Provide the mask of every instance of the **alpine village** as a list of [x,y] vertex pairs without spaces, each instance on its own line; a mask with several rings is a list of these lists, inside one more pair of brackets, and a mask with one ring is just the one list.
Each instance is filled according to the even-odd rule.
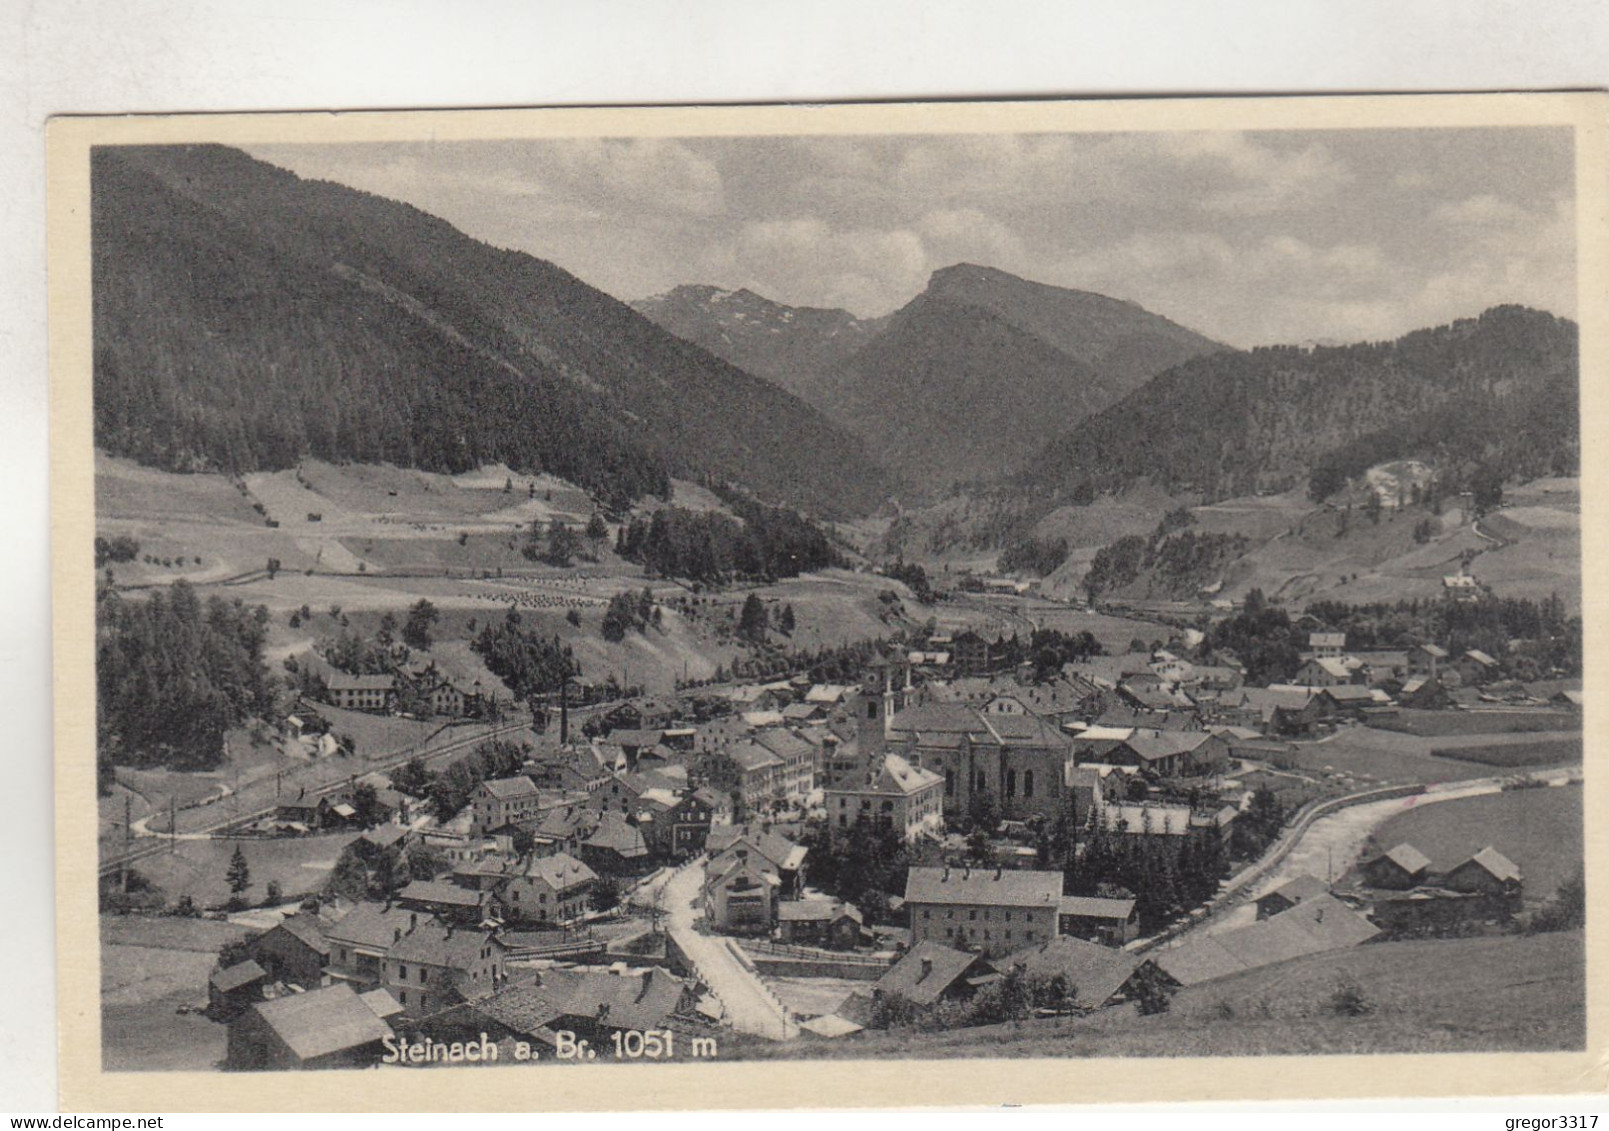
[[1151,1056],[1565,1049],[1584,1041],[1581,627],[1576,325],[1541,310],[1502,305],[1389,341],[1231,349],[1136,305],[963,263],[936,271],[908,305],[878,320],[694,284],[628,305],[541,259],[488,246],[418,209],[213,146],[99,149],[93,159],[97,694],[103,1062],[108,1070],[376,1069],[822,1057]]

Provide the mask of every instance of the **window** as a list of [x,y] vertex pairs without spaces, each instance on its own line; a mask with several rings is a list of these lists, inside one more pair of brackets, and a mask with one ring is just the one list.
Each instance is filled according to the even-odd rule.
[[427,982],[428,970],[423,968],[419,969],[419,976],[418,980],[421,985],[425,984]]
[[1004,918],[1007,923],[1011,922],[1012,918],[1012,914],[1009,910],[1005,912]]
[[977,917],[977,910],[972,908],[969,912],[969,920],[975,921]]
[[947,927],[945,931],[945,938],[953,938],[954,934],[954,928],[949,928]]
[[1024,775],[1023,794],[1025,798],[1032,798],[1034,795],[1034,775],[1032,770],[1025,770]]
[[983,917],[984,921],[989,921],[991,918],[991,912],[986,908],[983,913]]
[[1016,793],[1016,788],[1017,778],[1015,769],[1008,769],[1006,773],[1006,786],[1005,791],[1007,797],[1014,797]]
[[944,792],[946,797],[953,797],[955,792],[955,777],[953,768],[947,767],[944,772],[945,780]]
[[1004,936],[1006,941],[1010,941],[1012,937],[1012,932],[1008,929],[1004,934]]
[[407,981],[407,969],[406,965],[399,965],[399,979],[403,981]]
[[1030,942],[1034,940],[1034,931],[1030,930],[1024,931],[1024,938]]
[[406,1006],[407,1004],[407,993],[405,990],[399,992],[399,1004]]
[[922,916],[925,920],[931,918],[931,914],[929,909],[924,909]]

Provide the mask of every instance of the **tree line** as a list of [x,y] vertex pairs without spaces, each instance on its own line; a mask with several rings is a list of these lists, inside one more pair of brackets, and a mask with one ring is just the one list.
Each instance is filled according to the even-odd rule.
[[697,512],[674,506],[657,509],[650,518],[636,517],[620,529],[615,549],[622,558],[641,564],[652,573],[713,585],[739,580],[774,580],[843,564],[841,557],[820,528],[793,511],[739,499],[734,505],[742,521],[717,511]]
[[156,589],[145,599],[127,599],[106,586],[96,593],[97,647],[96,666],[98,750],[103,779],[113,765],[198,770],[214,769],[223,760],[225,732],[249,718],[270,716],[274,709],[274,692],[263,657],[268,621],[268,609],[213,597],[203,603],[189,584],[180,579],[165,592]]

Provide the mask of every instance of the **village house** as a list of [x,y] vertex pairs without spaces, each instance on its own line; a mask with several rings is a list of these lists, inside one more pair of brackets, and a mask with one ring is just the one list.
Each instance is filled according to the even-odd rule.
[[914,942],[932,941],[951,946],[974,948],[986,954],[1001,954],[1057,935],[1063,882],[1061,872],[953,867],[911,867],[908,872],[904,901]]
[[483,835],[493,830],[538,821],[540,814],[540,791],[532,780],[522,774],[510,778],[482,781],[475,789],[470,798],[471,835]]
[[965,951],[929,940],[917,943],[879,979],[872,989],[872,999],[898,998],[919,1010],[930,1009],[942,1002],[968,1000],[983,986],[1000,979],[998,971],[979,953]]
[[1265,919],[1294,907],[1306,900],[1330,894],[1329,886],[1311,875],[1300,875],[1279,888],[1256,899],[1257,919]]
[[532,858],[521,873],[508,880],[502,892],[502,902],[510,921],[524,924],[569,923],[581,918],[588,908],[592,891],[598,879],[597,875],[588,865],[568,854],[562,853]]
[[1449,708],[1454,701],[1450,692],[1439,678],[1432,676],[1413,676],[1402,684],[1396,695],[1397,702],[1404,707],[1425,710],[1440,710]]
[[624,876],[638,874],[652,865],[652,858],[645,838],[639,828],[620,813],[611,811],[603,813],[597,825],[580,846],[581,859],[600,875]]
[[377,903],[360,903],[326,930],[325,935],[329,948],[328,973],[332,980],[348,982],[361,990],[380,985],[382,960],[386,952],[405,932],[414,928],[422,917],[419,912]]
[[782,880],[770,863],[740,842],[707,867],[704,890],[704,921],[712,929],[728,934],[768,935],[777,922]]
[[1519,869],[1514,863],[1493,847],[1486,846],[1466,860],[1448,870],[1441,878],[1441,883],[1452,891],[1512,897],[1517,904],[1522,890],[1523,878]]
[[1152,951],[1148,962],[1174,985],[1189,986],[1291,959],[1356,946],[1378,937],[1380,929],[1332,895],[1320,895],[1306,899],[1287,910],[1244,926],[1212,934],[1199,931],[1189,933],[1178,946]]
[[1157,777],[1172,777],[1214,773],[1224,768],[1228,761],[1228,744],[1223,738],[1206,731],[1162,731],[1134,730],[1128,738],[1116,743],[1101,756],[1102,763],[1133,766]]
[[720,802],[706,788],[684,792],[662,820],[671,830],[669,858],[680,861],[703,852]]
[[790,801],[805,802],[816,788],[816,747],[787,730],[779,727],[760,731],[753,736],[753,741],[772,753],[782,764],[776,769],[773,790],[775,794]]
[[1138,936],[1139,928],[1137,901],[1132,898],[1111,898],[1080,896],[1064,896],[1060,900],[1058,918],[1060,934],[1113,947],[1120,947]]
[[707,869],[711,875],[745,853],[761,867],[771,871],[778,877],[780,898],[799,899],[805,883],[808,855],[808,849],[771,830],[765,826],[727,826],[712,830],[707,843],[711,858]]
[[235,1070],[293,1070],[367,1067],[379,1062],[384,1052],[383,1040],[394,1035],[391,1027],[368,1006],[350,986],[342,983],[300,994],[291,994],[253,1005],[234,1020],[228,1030],[226,1067]]
[[952,636],[949,648],[954,669],[961,676],[980,676],[989,674],[995,666],[995,648],[979,634],[971,629]]
[[729,759],[729,765],[736,778],[734,792],[739,796],[745,813],[757,813],[768,807],[768,803],[778,797],[784,764],[781,758],[766,747],[750,739],[735,743],[715,757]]
[[873,758],[871,765],[860,774],[848,774],[837,784],[825,790],[825,807],[829,826],[835,836],[863,823],[895,833],[907,842],[940,834],[943,828],[943,802],[944,780],[935,772],[913,766],[897,754],[887,753]]
[[1450,600],[1460,603],[1478,601],[1481,595],[1481,588],[1476,578],[1466,574],[1444,576],[1443,581],[1444,594]]
[[407,910],[419,912],[458,924],[473,925],[501,915],[501,903],[494,891],[462,886],[452,882],[433,880],[414,880],[401,889],[396,898],[399,906]]
[[1292,682],[1299,685],[1318,688],[1328,688],[1352,684],[1355,671],[1340,658],[1314,656],[1304,662],[1292,677]]
[[330,954],[330,945],[324,934],[324,928],[315,914],[303,912],[286,918],[250,943],[251,956],[272,980],[309,989],[321,985]]
[[395,699],[395,677],[389,674],[375,675],[349,675],[345,672],[331,671],[325,679],[329,703],[338,708],[374,713],[387,713],[392,709]]
[[996,964],[1003,969],[1019,969],[1031,978],[1044,979],[1059,977],[1071,996],[1070,1004],[1080,1009],[1098,1009],[1125,995],[1135,972],[1142,962],[1141,956],[1126,953],[1110,945],[1102,945],[1079,937],[1065,936],[1045,941],[1016,952]]
[[1501,673],[1500,666],[1492,656],[1478,649],[1468,649],[1458,659],[1455,665],[1462,683],[1469,686],[1485,686],[1498,679]]
[[1406,652],[1407,673],[1410,678],[1420,676],[1431,678],[1436,678],[1448,659],[1449,653],[1437,644],[1416,644]]
[[864,917],[853,904],[831,899],[813,899],[783,902],[777,905],[778,935],[780,941],[787,944],[819,946],[839,950],[851,950],[859,944]]
[[569,1031],[601,1050],[611,1048],[611,1034],[618,1032],[703,1032],[696,1011],[696,994],[691,983],[659,968],[633,973],[558,968],[543,971],[535,977],[502,987],[494,994],[451,1007],[420,1022],[420,1032],[427,1040],[445,1042],[478,1042],[482,1036],[502,1047],[519,1041],[540,1049],[543,1057],[550,1058],[556,1031]]
[[255,960],[247,959],[225,968],[214,969],[208,977],[208,1014],[213,1020],[222,1021],[230,1020],[257,1002],[263,1000],[265,984],[268,980],[266,972]]
[[463,1000],[470,1000],[495,991],[504,981],[506,947],[493,930],[459,926],[427,919],[405,933],[388,949],[382,961],[381,983],[410,1018],[420,1016]]
[[596,809],[580,804],[567,804],[548,810],[532,831],[535,852],[539,855],[561,853],[578,854],[581,845],[597,826],[600,817]]
[[1403,843],[1360,864],[1360,871],[1366,883],[1371,887],[1400,890],[1410,889],[1425,881],[1431,862],[1425,855],[1411,845]]
[[1346,634],[1342,632],[1314,632],[1309,634],[1308,643],[1308,650],[1314,658],[1324,658],[1341,659],[1346,653]]

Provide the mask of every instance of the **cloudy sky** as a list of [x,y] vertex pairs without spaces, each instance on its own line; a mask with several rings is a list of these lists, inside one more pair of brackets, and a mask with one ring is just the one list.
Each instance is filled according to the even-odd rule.
[[251,153],[289,169],[407,201],[486,241],[549,259],[615,296],[634,300],[686,282],[742,287],[791,305],[842,306],[864,317],[888,313],[918,294],[932,270],[962,261],[991,265],[1027,278],[1126,298],[1231,345],[1377,339],[1479,312],[1497,302],[1519,302],[1575,316],[1575,265],[1571,137],[1566,129],[1511,128],[1253,133],[1214,132],[797,138],[593,140],[258,146]]

